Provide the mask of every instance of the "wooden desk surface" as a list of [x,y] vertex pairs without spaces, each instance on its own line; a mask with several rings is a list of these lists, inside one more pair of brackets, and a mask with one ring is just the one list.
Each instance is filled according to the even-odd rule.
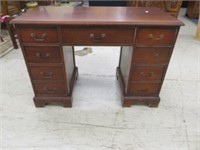
[[54,24],[65,25],[141,25],[166,26],[164,25],[171,26],[177,26],[184,25],[183,23],[170,15],[162,11],[157,8],[150,8],[144,7],[146,8],[123,7],[73,7],[53,6],[41,6],[32,10],[13,20],[12,23],[17,24]]

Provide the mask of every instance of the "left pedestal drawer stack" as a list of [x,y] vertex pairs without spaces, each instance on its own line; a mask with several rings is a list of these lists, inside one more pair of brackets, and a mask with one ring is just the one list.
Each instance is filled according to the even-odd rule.
[[55,26],[46,27],[42,27],[20,26],[18,24],[17,28],[23,53],[26,63],[29,74],[31,80],[35,95],[34,100],[36,107],[42,107],[46,105],[44,104],[51,103],[59,103],[64,104],[65,107],[71,107],[71,99],[69,95],[70,94],[67,85],[65,66],[63,55],[62,46],[59,39],[59,29]]

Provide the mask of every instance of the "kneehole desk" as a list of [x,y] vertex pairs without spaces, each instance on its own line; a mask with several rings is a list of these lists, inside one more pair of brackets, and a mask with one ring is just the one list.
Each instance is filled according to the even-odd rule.
[[116,75],[121,88],[122,98],[122,106],[129,107],[134,104],[143,103],[151,107],[157,107],[159,103],[160,99],[159,95],[162,85],[173,50],[180,26],[184,24],[170,15],[156,8],[111,7],[70,7],[40,6],[14,19],[11,23],[15,24],[20,43],[35,95],[34,102],[36,107],[42,107],[46,104],[54,102],[61,103],[66,107],[72,107],[72,94],[74,85],[78,75],[78,69],[75,63],[74,51],[73,46],[121,46],[119,65],[116,70]]

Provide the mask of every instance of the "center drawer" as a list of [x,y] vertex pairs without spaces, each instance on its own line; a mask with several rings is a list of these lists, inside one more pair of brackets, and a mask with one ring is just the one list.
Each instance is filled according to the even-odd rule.
[[135,28],[61,28],[62,39],[63,43],[71,45],[110,45],[114,46],[121,45],[119,46],[126,45],[133,45],[134,29]]
[[30,71],[32,75],[33,80],[64,80],[63,71],[62,66],[49,66],[51,67],[45,66],[30,66]]

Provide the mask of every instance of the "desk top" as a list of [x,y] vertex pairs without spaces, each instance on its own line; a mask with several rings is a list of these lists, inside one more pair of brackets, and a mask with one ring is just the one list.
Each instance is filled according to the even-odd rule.
[[40,6],[12,20],[11,23],[16,24],[34,24],[42,25],[40,24],[49,25],[56,25],[54,24],[63,25],[143,25],[143,26],[147,25],[158,26],[156,25],[163,26],[179,26],[184,24],[176,18],[164,12],[157,8],[143,7],[136,8],[134,7],[74,7],[54,6]]

